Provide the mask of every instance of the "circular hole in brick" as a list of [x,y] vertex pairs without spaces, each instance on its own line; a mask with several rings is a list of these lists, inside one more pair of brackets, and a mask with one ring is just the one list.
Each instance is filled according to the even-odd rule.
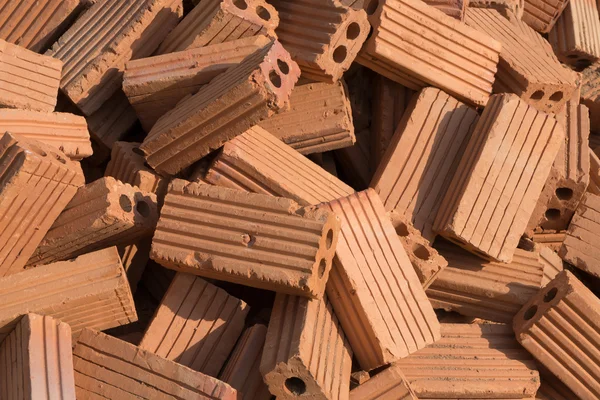
[[544,92],[541,90],[536,90],[530,97],[530,99],[535,100],[539,100],[543,98],[544,96]]
[[379,5],[379,0],[371,0],[368,5],[366,9],[366,11],[368,15],[373,15],[376,11]]
[[145,156],[145,155],[143,151],[138,147],[134,147],[133,149],[132,147],[132,152],[138,155],[146,157]]
[[525,320],[529,320],[533,318],[537,312],[538,308],[536,305],[534,305],[532,306],[524,312],[524,318]]
[[119,200],[119,204],[123,211],[124,210],[126,212],[131,212],[132,210],[132,203],[128,196],[123,194],[123,195],[120,196]]
[[415,256],[420,259],[423,260],[428,261],[431,256],[431,255],[428,249],[424,246],[420,244],[416,243],[412,246],[412,251]]
[[326,248],[328,251],[331,247],[333,243],[333,238],[334,234],[333,230],[330,229],[327,233],[326,238]]
[[548,209],[545,214],[546,219],[552,221],[552,220],[556,220],[560,218],[561,214],[560,210],[552,208],[550,209]]
[[136,210],[142,217],[147,218],[150,214],[150,207],[146,202],[142,201],[138,201],[136,204]]
[[233,0],[233,5],[242,10],[244,10],[248,8],[248,6],[245,0]]
[[302,379],[296,377],[292,377],[285,380],[285,387],[291,394],[299,396],[305,393],[306,391],[306,385]]
[[352,40],[356,39],[359,36],[360,32],[360,27],[358,23],[354,22],[350,24],[349,24],[347,28],[346,35],[347,39]]
[[569,188],[561,187],[556,189],[555,193],[558,199],[563,201],[570,200],[573,196],[573,190]]
[[399,223],[395,228],[395,230],[398,236],[400,236],[405,237],[409,235],[408,227],[403,223]]
[[285,74],[286,76],[289,72],[289,65],[284,61],[280,59],[278,59],[277,62],[278,67],[281,73]]
[[269,21],[271,17],[271,16],[268,10],[262,6],[258,5],[260,6],[257,6],[256,11],[257,15],[262,19],[266,21]]
[[269,78],[271,82],[276,88],[280,88],[282,84],[281,78],[278,73],[274,70],[272,70],[269,74]]
[[327,263],[326,259],[322,259],[320,262],[318,271],[318,275],[319,279],[323,277],[325,273],[327,265]]
[[546,293],[543,300],[547,303],[553,300],[556,296],[558,292],[558,289],[556,288],[552,288],[551,290]]
[[333,53],[333,59],[337,64],[341,63],[346,59],[347,55],[347,50],[345,46],[341,45],[336,48]]
[[550,102],[551,101],[557,102],[563,99],[563,93],[560,91],[558,91],[554,93],[549,97]]

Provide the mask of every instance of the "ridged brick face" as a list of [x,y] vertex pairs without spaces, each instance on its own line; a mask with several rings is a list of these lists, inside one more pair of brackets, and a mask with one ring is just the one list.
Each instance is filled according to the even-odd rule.
[[389,399],[402,400],[418,400],[406,378],[399,367],[393,364],[365,382],[361,384],[350,392],[350,400],[385,400]]
[[445,14],[460,21],[463,21],[465,10],[467,6],[468,2],[461,0],[426,0],[425,3],[441,11]]
[[552,28],[563,11],[569,2],[568,0],[524,0],[524,6],[523,15],[521,19],[538,32],[543,33],[548,33]]
[[550,281],[555,278],[558,273],[563,270],[563,262],[561,258],[549,247],[545,245],[539,245],[539,253],[540,255],[539,260],[543,267],[543,277],[541,286],[543,287]]
[[590,115],[590,124],[592,132],[600,132],[600,63],[595,63],[581,71],[581,103],[588,107]]
[[557,378],[576,394],[578,399],[591,400],[600,398],[600,368],[597,362],[599,356],[598,351],[600,347],[600,300],[569,271],[562,271],[522,308],[513,321],[513,326],[518,342]]

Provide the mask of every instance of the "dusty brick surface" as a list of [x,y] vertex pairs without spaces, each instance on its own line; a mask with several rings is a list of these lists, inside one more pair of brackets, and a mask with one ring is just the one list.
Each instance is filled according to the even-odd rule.
[[548,247],[554,251],[557,252],[560,247],[566,236],[566,231],[562,231],[557,233],[555,232],[538,233],[534,233],[532,237],[533,242],[541,244]]
[[378,373],[372,378],[361,384],[350,392],[350,400],[383,400],[392,398],[398,400],[418,400],[406,378],[399,367],[392,364],[390,367]]
[[468,0],[468,7],[479,8],[487,8],[499,10],[503,15],[507,15],[507,12],[510,12],[516,16],[520,19],[522,18],[524,11],[524,0]]
[[425,3],[443,12],[443,13],[460,21],[463,21],[464,17],[465,10],[470,1],[456,0],[426,0]]

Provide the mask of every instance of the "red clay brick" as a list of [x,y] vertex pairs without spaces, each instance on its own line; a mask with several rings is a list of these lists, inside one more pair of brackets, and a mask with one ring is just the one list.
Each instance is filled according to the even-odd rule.
[[75,400],[75,387],[73,370],[71,329],[68,324],[55,320],[51,317],[34,314],[26,314],[0,345],[0,398],[7,400]]
[[532,238],[533,242],[542,244],[548,247],[557,252],[560,247],[566,236],[566,231],[562,231],[560,232],[552,232],[534,233]]
[[597,361],[600,357],[600,300],[569,271],[562,271],[521,309],[514,320],[513,326],[517,339],[535,358],[568,387],[582,400],[592,400],[600,397],[600,366]]
[[160,118],[149,133],[140,147],[146,155],[147,162],[159,173],[173,175],[221,146],[261,121],[288,107],[290,94],[299,76],[299,70],[286,51],[277,41],[269,45],[247,57],[244,61],[217,77],[196,94],[182,101],[170,112]]
[[371,167],[371,145],[370,141],[372,136],[368,129],[356,132],[356,143],[352,146],[339,149],[334,152],[337,161],[346,174],[348,181],[357,187],[364,188],[368,187],[373,175]]
[[32,313],[50,316],[69,324],[75,338],[84,327],[103,330],[137,321],[137,316],[127,279],[115,247],[83,255],[71,261],[59,262],[34,268],[0,279],[0,291],[3,300],[0,304],[0,341],[13,329],[21,315]]
[[339,323],[326,296],[319,300],[311,300],[297,296],[277,294],[271,315],[260,367],[260,371],[271,393],[281,400],[290,400],[304,397],[319,400],[348,400],[352,358],[352,353]]
[[468,0],[468,7],[479,8],[486,8],[495,9],[499,11],[504,15],[509,15],[506,13],[510,12],[516,16],[520,19],[522,18],[524,10],[524,0]]
[[543,278],[541,284],[542,288],[544,286],[551,280],[561,271],[563,270],[563,264],[562,260],[555,251],[553,251],[550,247],[543,245],[538,245],[540,255],[539,260],[543,267]]
[[76,342],[73,352],[77,400],[95,400],[101,398],[127,400],[169,398],[187,400],[212,399],[217,400],[238,400],[238,393],[226,383],[163,358],[121,340],[90,329],[85,329]]
[[208,375],[216,377],[221,369],[243,330],[245,318],[250,308],[247,304],[201,278],[186,273],[177,273],[148,326],[139,346],[140,348]]
[[123,69],[127,60],[148,56],[155,50],[171,29],[175,27],[183,11],[182,0],[113,0],[109,4],[103,1],[97,2],[79,16],[75,23],[58,40],[46,54],[64,62],[60,87],[62,91],[85,115],[90,116],[100,108],[121,86]]
[[57,104],[57,97],[61,76],[62,61],[46,56],[35,53],[20,46],[12,44],[0,39],[0,80],[3,84],[0,88],[0,107],[26,109],[37,111],[52,112]]
[[598,157],[595,153],[590,151],[590,170],[589,174],[590,178],[589,183],[587,190],[588,192],[593,194],[600,195],[600,161]]
[[590,116],[590,126],[592,132],[600,132],[600,63],[596,63],[581,71],[581,103],[588,107]]
[[350,400],[384,400],[388,399],[401,400],[418,400],[406,378],[399,367],[395,365],[391,365],[390,367],[376,374],[373,378],[353,389],[350,393]]
[[406,356],[439,339],[439,325],[433,309],[427,300],[420,281],[377,194],[371,189],[329,202],[327,206],[342,219],[342,228],[333,265],[326,288],[329,299],[346,334],[361,368],[365,370],[370,370]]
[[136,243],[128,245],[122,245],[118,247],[119,254],[121,258],[123,266],[126,272],[127,276],[133,294],[135,294],[138,284],[141,279],[146,266],[150,260],[149,255],[152,241],[150,237],[139,239]]
[[369,20],[373,28],[372,34],[366,42],[357,59],[358,62],[380,74],[415,91],[427,86],[436,86],[463,101],[477,105],[485,105],[492,90],[501,44],[492,38],[417,0],[382,0],[373,4],[377,6],[370,15]]
[[79,189],[77,193],[56,220],[26,264],[30,266],[39,265],[73,258],[79,255],[111,246],[132,244],[142,237],[151,235],[158,219],[158,214],[155,194],[144,192],[135,187],[118,181],[111,177],[104,177]]
[[159,303],[161,302],[171,283],[176,273],[175,271],[165,268],[154,262],[150,261],[147,265],[142,275],[142,281],[141,281],[152,297]]
[[552,28],[563,11],[569,2],[569,0],[524,0],[524,6],[522,20],[538,32],[543,33],[548,33]]
[[445,14],[460,21],[463,21],[466,8],[469,1],[459,0],[425,0],[424,2],[429,5],[441,11]]
[[571,390],[553,375],[544,368],[539,368],[541,383],[535,398],[537,400],[570,400],[578,398]]
[[513,94],[493,95],[478,122],[436,217],[433,230],[482,257],[504,262],[511,262],[513,254],[526,227],[557,153],[564,140],[564,134],[559,124],[551,115],[541,112],[530,106]]

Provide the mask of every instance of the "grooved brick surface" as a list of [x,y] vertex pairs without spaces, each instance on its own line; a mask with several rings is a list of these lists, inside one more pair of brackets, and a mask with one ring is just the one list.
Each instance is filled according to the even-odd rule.
[[535,243],[539,243],[552,249],[552,250],[557,252],[560,247],[566,236],[566,231],[562,231],[557,233],[533,233],[533,240]]
[[400,400],[418,400],[401,370],[398,366],[392,364],[391,366],[377,374],[366,382],[361,384],[350,392],[350,400],[385,400],[389,399]]
[[548,33],[552,28],[563,11],[569,2],[569,0],[524,0],[524,4],[523,15],[521,19],[538,32],[543,33]]
[[539,253],[540,255],[539,260],[543,267],[543,278],[541,284],[542,287],[546,285],[549,281],[553,279],[559,272],[563,270],[563,263],[561,258],[550,247],[543,245],[539,245]]
[[540,368],[540,377],[541,383],[535,398],[537,400],[567,400],[576,399],[577,397],[571,390],[558,379],[550,373],[544,368]]
[[[499,11],[504,15],[508,15],[509,11],[520,19],[522,18],[524,10],[524,0],[468,0],[468,7],[479,8],[486,8],[495,9]],[[534,32],[536,31],[532,29]]]
[[581,103],[587,106],[589,110],[591,131],[596,133],[600,132],[600,63],[596,63],[584,69],[581,73]]
[[443,12],[443,13],[460,21],[463,21],[466,8],[470,1],[456,0],[426,0],[425,3]]

